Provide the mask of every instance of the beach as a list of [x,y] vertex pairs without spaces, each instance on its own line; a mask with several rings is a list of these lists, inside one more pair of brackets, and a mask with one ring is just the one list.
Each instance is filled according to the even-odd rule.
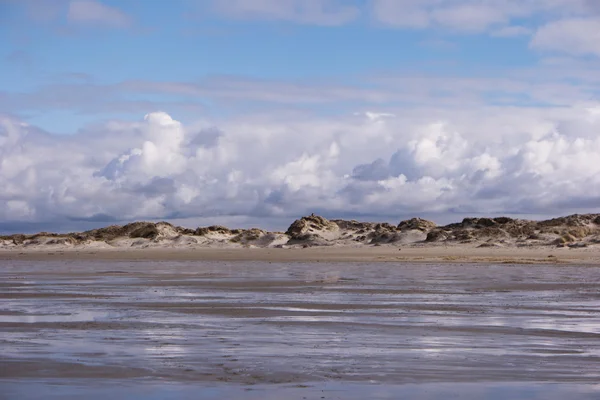
[[383,246],[325,246],[305,248],[281,248],[201,247],[191,248],[171,246],[140,248],[100,248],[83,246],[58,248],[46,247],[31,249],[16,248],[7,250],[0,250],[0,260],[52,261],[57,260],[93,260],[116,261],[121,260],[204,261],[255,261],[278,262],[387,262],[420,263],[499,263],[552,264],[568,265],[573,264],[596,265],[600,264],[600,247],[577,248],[541,246],[535,247],[478,247],[473,245],[403,246],[381,245]]
[[[509,257],[508,253],[482,248],[482,254],[466,253],[470,258],[441,262],[394,260],[403,250],[376,247],[371,250],[323,248],[303,249],[209,249],[205,251],[155,250],[44,253],[2,254],[0,260],[0,319],[2,364],[0,384],[12,398],[31,398],[31,391],[47,393],[47,398],[123,395],[136,398],[151,388],[158,398],[220,398],[359,398],[379,393],[382,399],[423,392],[435,399],[444,399],[448,391],[474,398],[485,393],[503,394],[512,398],[536,398],[522,393],[534,393],[541,398],[558,398],[568,392],[572,398],[594,398],[600,378],[600,326],[598,322],[600,282],[600,270],[590,253],[582,249],[553,252],[564,264],[542,262],[548,250],[513,255],[534,263],[481,262],[478,257]],[[459,249],[443,253],[410,252],[403,257],[460,257]]]

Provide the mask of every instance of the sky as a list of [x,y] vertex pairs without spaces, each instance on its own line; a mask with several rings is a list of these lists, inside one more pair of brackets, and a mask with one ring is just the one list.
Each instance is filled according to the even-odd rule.
[[329,217],[396,222],[417,215],[442,223],[472,215],[505,215],[537,218],[600,211],[600,2],[593,0],[9,0],[0,1],[0,232],[47,230],[66,231],[137,220],[166,220],[186,226],[216,224],[284,229],[294,219],[313,212]]

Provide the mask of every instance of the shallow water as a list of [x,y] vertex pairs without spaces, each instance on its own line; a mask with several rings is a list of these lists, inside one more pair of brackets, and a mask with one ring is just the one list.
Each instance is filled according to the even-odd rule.
[[600,267],[529,265],[456,265],[256,263],[182,262],[5,262],[0,263],[0,386],[12,398],[34,398],[37,392],[57,398],[99,398],[121,393],[124,397],[137,398],[150,386],[158,398],[186,398],[201,393],[203,398],[395,398],[402,396],[437,399],[450,392],[471,398],[512,398],[560,398],[559,393],[572,393],[571,398],[600,398],[600,343]]

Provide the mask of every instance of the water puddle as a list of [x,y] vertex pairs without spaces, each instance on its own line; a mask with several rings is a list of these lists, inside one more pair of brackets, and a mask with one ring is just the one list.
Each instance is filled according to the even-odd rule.
[[30,324],[41,323],[68,322],[85,322],[102,321],[119,317],[119,314],[112,312],[86,311],[80,311],[82,312],[71,313],[49,314],[32,314],[10,315],[0,315],[0,323],[32,323]]

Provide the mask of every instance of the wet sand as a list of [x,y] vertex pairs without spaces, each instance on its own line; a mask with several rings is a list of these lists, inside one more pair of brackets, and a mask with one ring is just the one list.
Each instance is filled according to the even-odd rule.
[[55,260],[0,260],[0,387],[13,398],[35,398],[36,391],[46,393],[45,398],[105,398],[119,392],[130,398],[140,398],[140,391],[151,386],[158,398],[395,398],[401,395],[428,393],[412,398],[441,398],[450,391],[461,394],[492,393],[499,398],[557,398],[568,392],[570,398],[599,398],[600,368],[600,267],[569,265],[460,264],[336,262],[209,261],[151,261],[145,258],[90,260],[80,256]]
[[514,246],[502,247],[488,247],[482,248],[467,244],[453,245],[393,246],[389,245],[375,246],[329,246],[305,248],[228,248],[206,247],[190,248],[182,247],[116,248],[70,247],[0,250],[0,262],[13,260],[34,261],[82,260],[127,261],[254,261],[277,262],[371,262],[442,263],[458,263],[553,264],[600,265],[600,247],[592,246],[584,248],[560,248],[553,246],[519,247]]

